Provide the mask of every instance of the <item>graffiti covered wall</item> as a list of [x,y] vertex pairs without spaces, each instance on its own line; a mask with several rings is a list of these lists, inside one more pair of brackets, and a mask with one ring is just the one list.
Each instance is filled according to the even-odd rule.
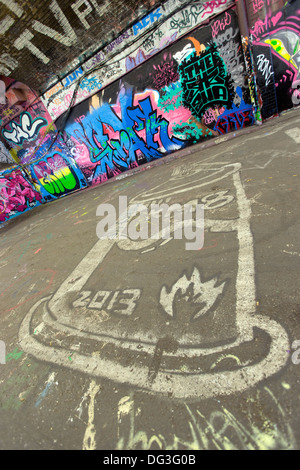
[[148,13],[124,32],[116,39],[109,43],[92,57],[83,63],[62,79],[58,81],[42,95],[42,100],[49,113],[54,120],[68,110],[71,104],[78,104],[121,77],[188,33],[228,7],[234,4],[234,0],[215,0],[211,1],[201,0],[165,0]]
[[[244,61],[237,17],[234,9],[230,9],[215,18],[209,25],[198,28],[150,59],[146,61],[120,79],[73,108],[66,124],[64,134],[66,144],[75,146],[74,158],[90,184],[100,183],[124,171],[211,137],[216,136],[254,124],[254,117],[246,77]],[[56,123],[60,126],[60,118]]]
[[13,168],[0,173],[0,222],[5,222],[20,214],[40,205],[44,201],[40,193],[32,184],[20,166],[16,166]]
[[48,154],[44,157],[33,163],[29,166],[32,181],[36,184],[43,197],[46,202],[68,194],[73,191],[87,187],[86,179],[72,158],[66,156],[64,152],[59,154],[57,150]]
[[[62,142],[55,126],[47,110],[39,98],[22,84],[11,79],[6,79],[7,83],[14,85],[11,96],[15,97],[17,88],[20,97],[20,90],[24,90],[24,96],[26,100],[13,105],[9,93],[9,87],[6,87],[4,107],[7,112],[3,114],[1,137],[9,148],[15,159],[26,171],[26,176],[31,182],[36,190],[40,193],[39,198],[45,202],[65,195],[72,191],[86,187],[87,183],[85,177],[77,166],[68,147]],[[19,185],[19,180],[10,178],[10,190],[14,181]],[[21,193],[18,185],[15,189],[17,194]],[[24,210],[16,210],[16,215]],[[28,209],[35,205],[29,204]],[[8,218],[2,217],[3,221]]]
[[295,0],[287,2],[282,0],[246,0],[249,24],[250,42],[252,46],[254,62],[256,71],[257,85],[261,98],[261,108],[262,118],[265,119],[300,104],[300,45],[299,41],[300,29],[300,8],[299,1]]
[[151,2],[153,9],[93,56],[56,83],[40,97],[26,85],[3,76],[4,91],[0,88],[1,139],[16,160],[26,167],[28,177],[44,202],[63,196],[92,184],[98,184],[125,171],[183,148],[254,124],[300,104],[300,87],[299,0],[275,0],[239,0],[246,6],[249,35],[241,38],[237,11],[234,0],[199,1],[167,0],[161,4]]

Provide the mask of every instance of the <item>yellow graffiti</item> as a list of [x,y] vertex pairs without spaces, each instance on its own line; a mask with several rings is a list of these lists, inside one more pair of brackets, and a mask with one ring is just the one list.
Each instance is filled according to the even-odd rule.
[[270,39],[265,40],[264,42],[268,44],[282,57],[290,63],[297,69],[298,68],[296,63],[292,60],[292,57],[288,52],[280,39],[274,38],[270,40]]
[[[187,414],[187,424],[190,432],[183,432],[184,437],[177,436],[171,428],[168,436],[163,436],[160,432],[155,433],[153,429],[149,432],[137,429],[138,416],[142,411],[135,409],[135,403],[132,397],[127,396],[120,400],[118,410],[118,437],[117,450],[130,450],[134,449],[149,450],[231,450],[276,450],[281,449],[286,450],[295,448],[295,439],[291,428],[287,422],[285,413],[279,402],[271,391],[266,387],[261,391],[257,392],[256,396],[245,401],[248,411],[247,418],[242,422],[225,406],[220,405],[220,409],[212,412],[208,415],[197,406],[196,410],[192,410],[192,406],[185,403],[183,408]],[[268,412],[271,408],[272,416],[276,415],[277,419],[266,416],[262,403],[266,399]],[[257,424],[252,422],[254,414],[251,405],[255,406]]]
[[96,442],[95,437],[96,431],[94,423],[94,414],[95,402],[95,398],[100,389],[100,386],[96,384],[96,383],[93,379],[88,390],[88,394],[90,397],[90,401],[88,409],[88,424],[85,433],[83,441],[83,450],[96,450]]
[[57,194],[64,193],[67,189],[67,191],[71,190],[75,188],[77,183],[71,171],[68,167],[66,167],[59,170],[54,171],[53,174],[48,174],[44,177],[39,179],[40,184],[51,194]]

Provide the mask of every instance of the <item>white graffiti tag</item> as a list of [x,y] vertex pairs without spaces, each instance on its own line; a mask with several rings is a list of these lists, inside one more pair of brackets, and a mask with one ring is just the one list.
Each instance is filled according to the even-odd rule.
[[23,141],[28,140],[32,140],[36,138],[39,131],[41,127],[45,126],[48,122],[43,118],[37,118],[32,121],[30,114],[26,113],[21,114],[20,120],[20,124],[13,122],[11,124],[11,130],[3,130],[3,136],[8,140],[15,144],[21,145]]
[[269,59],[268,59],[263,55],[265,54],[261,54],[257,56],[257,65],[258,71],[260,71],[265,79],[265,83],[267,87],[270,84],[271,80],[271,78],[274,74],[274,72],[272,72],[272,66],[270,63]]

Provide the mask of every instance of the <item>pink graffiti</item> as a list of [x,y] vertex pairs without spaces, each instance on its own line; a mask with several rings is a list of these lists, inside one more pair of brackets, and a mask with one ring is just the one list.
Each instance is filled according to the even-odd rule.
[[212,30],[212,37],[215,38],[221,30],[223,32],[227,26],[229,26],[231,23],[231,16],[227,11],[223,19],[214,21],[211,26]]
[[33,206],[37,201],[41,202],[42,198],[39,192],[35,191],[30,184],[17,169],[8,174],[2,175],[0,182],[0,221],[2,222],[10,218],[12,212],[22,212],[28,208],[28,203]]
[[157,65],[154,64],[153,67],[155,71],[151,73],[153,80],[154,88],[160,91],[163,87],[168,85],[179,80],[179,75],[177,67],[172,59],[171,54],[164,54],[164,61]]
[[283,14],[282,12],[278,12],[276,15],[272,16],[267,15],[264,20],[259,19],[256,22],[253,29],[250,30],[251,34],[254,38],[255,39],[257,39],[261,37],[265,34],[269,34],[269,29],[270,29],[274,28],[281,19]]
[[221,5],[225,5],[227,2],[227,0],[212,0],[204,3],[203,8],[204,6],[205,11],[202,16],[203,18],[205,15],[209,15],[213,13],[214,13],[215,9],[219,8]]
[[264,0],[252,0],[252,5],[254,13],[256,13],[261,10],[264,6]]
[[208,125],[212,123],[217,121],[220,115],[224,113],[225,109],[224,107],[220,107],[219,109],[215,109],[209,108],[205,113],[203,116],[203,123],[206,125]]

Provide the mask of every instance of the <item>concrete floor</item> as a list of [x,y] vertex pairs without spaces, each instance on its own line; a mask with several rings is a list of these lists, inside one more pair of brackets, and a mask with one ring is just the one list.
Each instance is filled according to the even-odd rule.
[[[299,423],[300,331],[299,317],[300,216],[300,118],[299,111],[294,111],[256,127],[210,142],[208,146],[199,145],[115,178],[106,184],[75,193],[16,218],[0,230],[0,338],[6,345],[6,364],[0,364],[0,449],[48,449],[121,450],[300,449]],[[100,218],[95,215],[99,204],[111,204],[118,210],[121,196],[127,196],[129,204],[157,202],[204,204],[204,244],[202,249],[186,250],[188,231],[182,240],[173,237],[143,240],[99,240],[95,231]]]

